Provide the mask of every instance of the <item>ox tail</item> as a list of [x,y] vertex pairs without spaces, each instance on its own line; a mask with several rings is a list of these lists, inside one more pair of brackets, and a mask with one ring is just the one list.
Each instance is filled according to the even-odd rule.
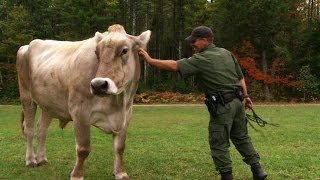
[[26,138],[26,134],[24,130],[25,129],[24,124],[24,111],[21,111],[21,121],[20,119],[21,124],[21,128],[23,137]]

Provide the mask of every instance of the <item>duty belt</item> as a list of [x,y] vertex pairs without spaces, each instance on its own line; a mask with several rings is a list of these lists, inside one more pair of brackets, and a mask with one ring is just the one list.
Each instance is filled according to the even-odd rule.
[[239,92],[238,93],[236,92],[218,93],[218,95],[214,94],[216,95],[212,95],[206,94],[206,96],[205,97],[207,101],[209,101],[214,104],[223,104],[223,105],[232,101],[237,98],[238,98],[242,101],[243,100],[242,97],[242,91]]

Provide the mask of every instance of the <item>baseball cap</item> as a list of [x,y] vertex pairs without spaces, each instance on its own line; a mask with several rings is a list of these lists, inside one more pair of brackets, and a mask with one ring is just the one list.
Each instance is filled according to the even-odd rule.
[[213,33],[211,29],[209,27],[203,26],[199,26],[195,28],[194,28],[190,36],[188,36],[185,40],[189,43],[190,43],[197,39],[198,38],[211,38],[213,37]]

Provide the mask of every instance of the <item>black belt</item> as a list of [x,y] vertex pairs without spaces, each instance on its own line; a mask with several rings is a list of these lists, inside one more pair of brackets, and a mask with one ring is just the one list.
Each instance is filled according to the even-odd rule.
[[232,101],[237,98],[238,98],[242,101],[243,100],[242,97],[242,91],[238,91],[240,92],[230,92],[215,94],[214,95],[206,94],[205,98],[209,101],[214,104],[223,104],[223,105]]
[[242,91],[240,90],[236,90],[233,92],[228,92],[224,93],[220,92],[216,95],[216,94],[214,95],[210,94],[206,94],[205,99],[204,101],[208,109],[208,110],[212,116],[216,116],[219,115],[218,110],[217,112],[218,107],[217,109],[218,104],[220,104],[224,106],[228,103],[232,101],[237,98],[239,98],[242,102]]

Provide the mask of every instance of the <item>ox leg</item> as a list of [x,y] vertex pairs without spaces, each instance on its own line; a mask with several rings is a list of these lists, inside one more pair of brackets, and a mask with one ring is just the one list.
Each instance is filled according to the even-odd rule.
[[114,159],[114,171],[115,179],[118,180],[125,180],[129,179],[129,177],[124,167],[123,159],[123,155],[125,147],[125,143],[127,131],[126,129],[125,129],[120,132],[121,133],[115,134],[113,135],[114,151],[115,158]]
[[40,166],[46,164],[47,164],[48,161],[46,155],[46,151],[45,146],[48,130],[48,128],[52,120],[52,118],[48,116],[45,112],[42,112],[40,119],[38,123],[38,145],[36,158],[37,162],[37,165]]
[[23,132],[26,137],[27,144],[26,145],[26,154],[25,159],[27,168],[28,167],[34,167],[37,165],[34,152],[33,149],[33,143],[34,129],[34,125],[35,117],[37,106],[33,101],[29,100],[22,100],[23,112]]
[[75,165],[73,170],[71,174],[71,180],[82,180],[84,175],[84,162],[86,158],[87,158],[89,154],[91,149],[90,144],[90,124],[77,121],[76,119],[74,123],[75,128],[76,144],[76,151],[77,157]]

